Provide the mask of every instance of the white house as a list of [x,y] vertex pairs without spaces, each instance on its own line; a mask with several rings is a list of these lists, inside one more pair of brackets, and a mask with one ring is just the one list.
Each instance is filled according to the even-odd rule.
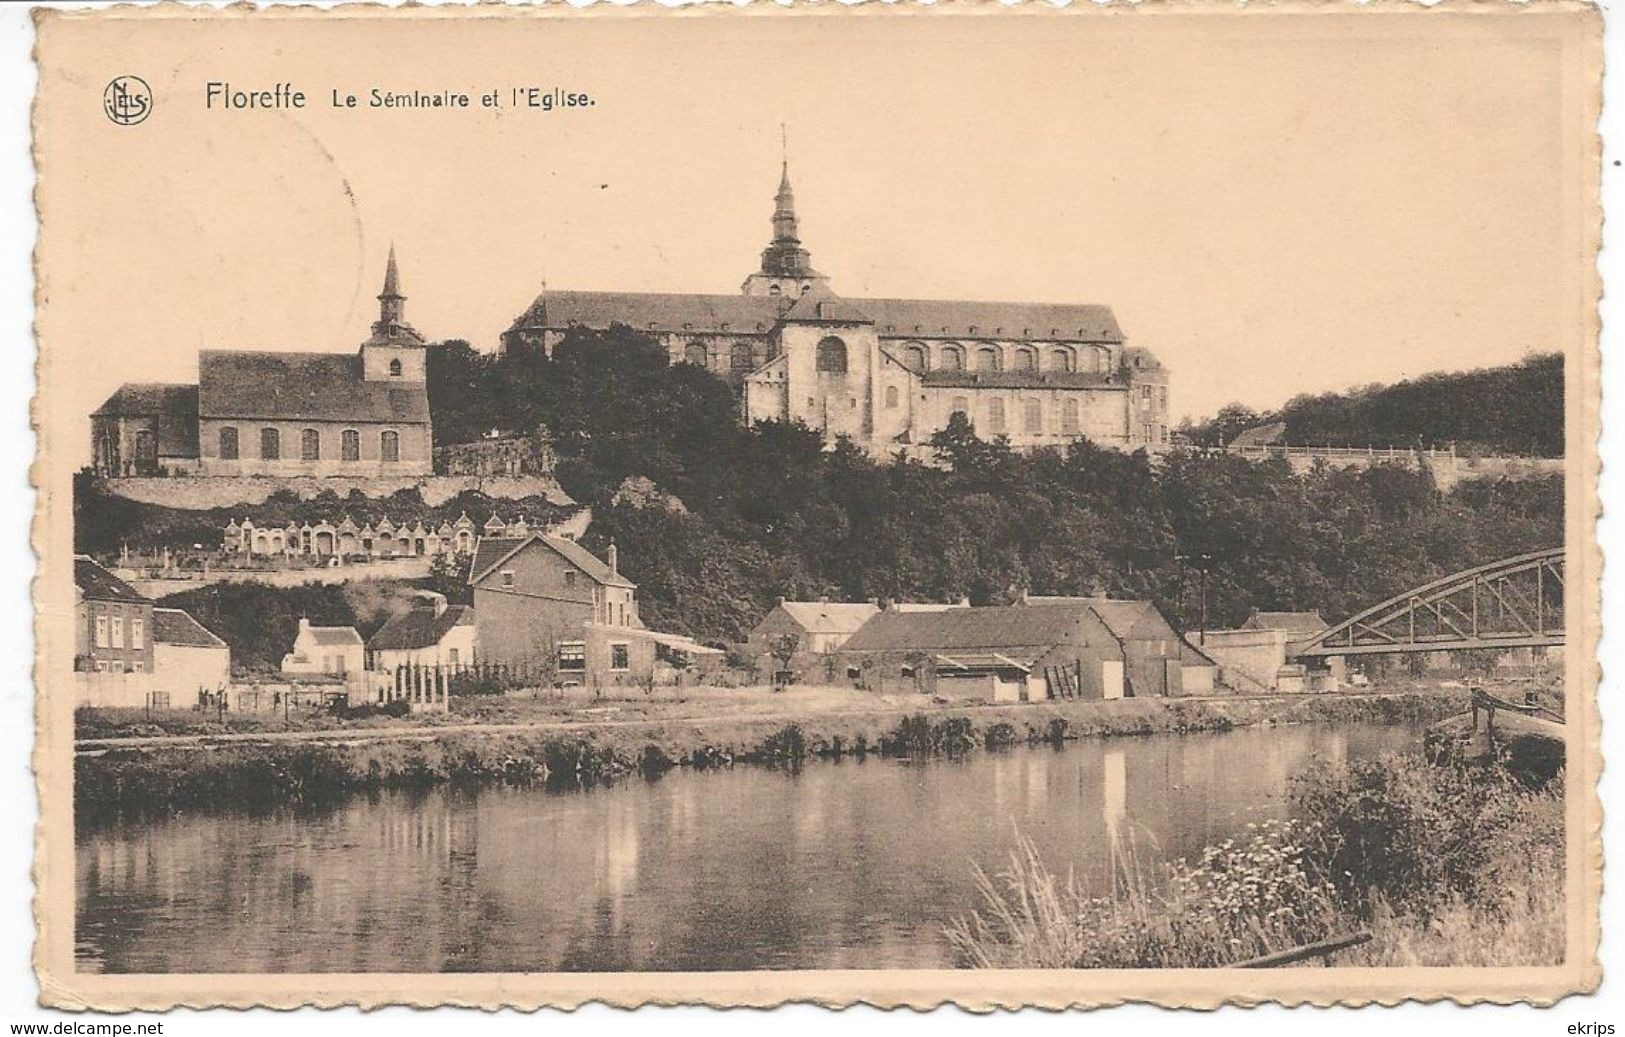
[[230,651],[227,643],[206,628],[187,612],[178,609],[155,607],[153,611],[153,646],[157,684],[170,691],[174,704],[191,704],[199,690],[218,693],[230,680]]
[[365,670],[365,644],[355,628],[348,626],[312,626],[307,618],[301,617],[295,642],[290,653],[283,657],[281,668],[284,673],[294,675],[354,677]]
[[449,606],[443,595],[425,591],[416,595],[411,609],[389,620],[373,636],[367,644],[371,670],[390,671],[403,664],[455,668],[473,665],[476,661],[477,635],[473,609],[466,606]]

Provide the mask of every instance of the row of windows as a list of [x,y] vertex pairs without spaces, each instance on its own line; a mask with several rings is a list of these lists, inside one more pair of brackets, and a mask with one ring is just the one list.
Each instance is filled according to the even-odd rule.
[[126,640],[126,625],[123,616],[96,615],[95,620],[94,639],[97,648],[126,648],[139,650],[145,648],[145,635],[144,620],[140,618],[132,618],[128,625],[128,640]]
[[[839,337],[829,336],[820,341],[816,348],[816,370],[825,373],[845,373],[848,369],[848,357],[846,344]],[[729,371],[736,375],[750,374],[759,365],[757,355],[750,345],[745,343],[736,343],[731,348],[729,356]],[[703,342],[689,342],[684,349],[683,361],[700,366],[708,366],[708,350]]]
[[[260,429],[258,458],[265,460],[280,460],[282,456],[281,431],[273,426]],[[242,454],[238,428],[228,426],[220,429],[218,434],[219,456],[221,460],[238,460]],[[321,459],[322,447],[320,432],[316,429],[305,429],[300,431],[299,442],[300,461],[316,461]],[[340,437],[340,456],[343,461],[360,461],[360,434],[358,430],[344,429]],[[400,461],[400,433],[393,431],[382,431],[380,435],[380,458],[386,462]]]
[[[1024,432],[1038,434],[1044,431],[1043,401],[1035,399],[1022,400],[1021,407]],[[986,431],[993,434],[1008,432],[1008,424],[1004,399],[995,397],[986,402]],[[1062,399],[1059,410],[1059,424],[1061,433],[1076,433],[1080,431],[1080,405],[1077,399]],[[973,420],[968,396],[954,396],[950,402],[950,414],[962,414],[968,420]]]
[[[968,355],[964,346],[950,343],[939,348],[934,369],[945,371],[961,371],[972,369],[981,372],[998,372],[1005,369],[1005,352],[996,346],[980,346]],[[1077,354],[1069,347],[1055,347],[1042,354],[1038,348],[1024,346],[1014,350],[1010,360],[1010,370],[1018,372],[1034,372],[1040,369],[1059,372],[1071,372],[1078,369]],[[923,372],[933,369],[930,348],[920,343],[909,343],[904,347],[903,360],[913,371]],[[1087,349],[1084,355],[1085,370],[1105,372],[1109,364],[1109,352],[1098,349]]]

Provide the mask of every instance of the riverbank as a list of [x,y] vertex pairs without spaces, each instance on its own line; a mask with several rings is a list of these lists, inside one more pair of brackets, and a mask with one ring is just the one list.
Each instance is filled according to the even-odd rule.
[[1467,702],[1465,690],[1446,688],[1420,692],[919,707],[884,703],[870,708],[626,719],[593,714],[548,721],[84,739],[75,762],[75,805],[81,817],[131,812],[221,808],[257,809],[329,800],[362,790],[503,782],[559,789],[589,786],[636,774],[656,775],[677,766],[703,768],[743,763],[792,766],[808,759],[867,755],[934,756],[1106,737],[1226,730],[1265,725],[1356,722],[1428,722],[1462,711]]

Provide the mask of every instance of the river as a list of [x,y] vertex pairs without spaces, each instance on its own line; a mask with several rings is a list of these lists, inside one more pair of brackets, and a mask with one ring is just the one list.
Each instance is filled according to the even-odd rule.
[[1418,744],[1419,728],[1355,724],[1109,739],[924,762],[877,758],[810,763],[795,772],[743,766],[714,772],[674,771],[659,779],[565,794],[513,788],[395,792],[356,797],[320,812],[287,810],[267,816],[208,814],[87,824],[76,834],[77,954],[81,970],[119,972],[336,972],[924,968],[953,965],[941,927],[977,905],[972,865],[997,871],[1024,832],[1054,869],[1098,882],[1126,839],[1176,858],[1244,831],[1247,823],[1285,815],[1287,779],[1317,756],[1342,761]]

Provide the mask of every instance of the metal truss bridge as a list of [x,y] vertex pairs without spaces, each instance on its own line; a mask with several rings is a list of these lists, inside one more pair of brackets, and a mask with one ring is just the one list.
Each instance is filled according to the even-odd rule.
[[1564,549],[1559,547],[1511,557],[1446,576],[1386,600],[1308,639],[1287,644],[1289,660],[1338,656],[1564,645]]

